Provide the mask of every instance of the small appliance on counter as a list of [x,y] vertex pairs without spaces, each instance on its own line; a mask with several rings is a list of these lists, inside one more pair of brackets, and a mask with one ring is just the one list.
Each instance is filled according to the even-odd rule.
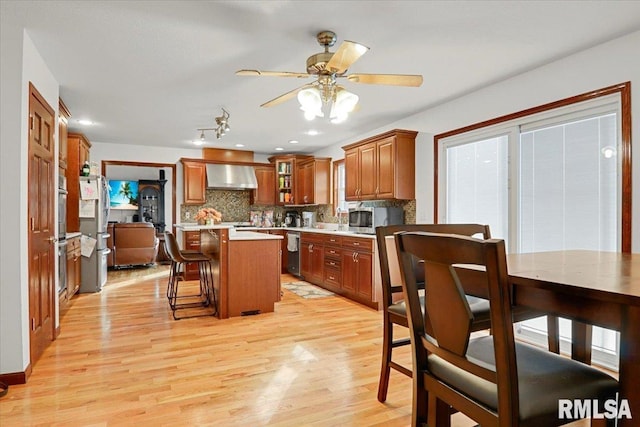
[[316,212],[311,212],[306,211],[302,212],[302,226],[306,228],[314,228],[316,225]]
[[296,211],[286,211],[285,214],[285,226],[290,227],[301,227],[301,219],[300,214]]
[[366,234],[375,234],[375,228],[379,226],[396,225],[405,223],[403,219],[404,215],[403,209],[398,207],[359,207],[357,208],[350,208],[348,216],[349,220],[349,231]]

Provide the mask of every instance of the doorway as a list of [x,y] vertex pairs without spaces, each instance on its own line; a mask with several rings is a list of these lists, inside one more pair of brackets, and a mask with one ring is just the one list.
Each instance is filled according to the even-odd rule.
[[30,342],[30,360],[32,365],[36,362],[55,337],[55,266],[56,254],[54,212],[55,205],[54,198],[57,198],[57,187],[54,183],[55,173],[54,155],[55,151],[55,113],[31,82],[29,88],[28,146],[28,263]]

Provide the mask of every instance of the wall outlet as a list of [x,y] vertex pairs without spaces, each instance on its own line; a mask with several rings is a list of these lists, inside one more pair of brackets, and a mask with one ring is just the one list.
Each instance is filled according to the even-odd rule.
[[190,219],[191,215],[190,212],[186,211],[188,212],[185,212],[185,219]]

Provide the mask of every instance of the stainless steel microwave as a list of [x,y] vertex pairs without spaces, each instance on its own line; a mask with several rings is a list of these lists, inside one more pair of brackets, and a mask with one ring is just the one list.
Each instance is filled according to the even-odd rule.
[[403,224],[403,209],[398,207],[359,207],[359,208],[349,208],[349,231],[366,234],[375,234],[375,228],[381,226]]

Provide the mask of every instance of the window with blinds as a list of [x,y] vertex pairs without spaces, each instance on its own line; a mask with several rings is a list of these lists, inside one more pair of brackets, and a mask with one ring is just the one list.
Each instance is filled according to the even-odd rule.
[[[444,177],[439,183],[439,222],[454,223],[478,222],[490,225],[493,238],[504,238],[509,252],[519,253],[575,249],[619,251],[621,246],[621,171],[619,151],[620,143],[620,103],[615,95],[514,120],[441,140],[439,149],[440,167],[439,176]],[[593,342],[593,362],[616,368],[619,336],[616,332],[594,327]],[[544,344],[546,340],[546,321],[540,318],[517,325],[519,336]],[[560,325],[563,348],[570,348],[570,322],[561,320]]]

